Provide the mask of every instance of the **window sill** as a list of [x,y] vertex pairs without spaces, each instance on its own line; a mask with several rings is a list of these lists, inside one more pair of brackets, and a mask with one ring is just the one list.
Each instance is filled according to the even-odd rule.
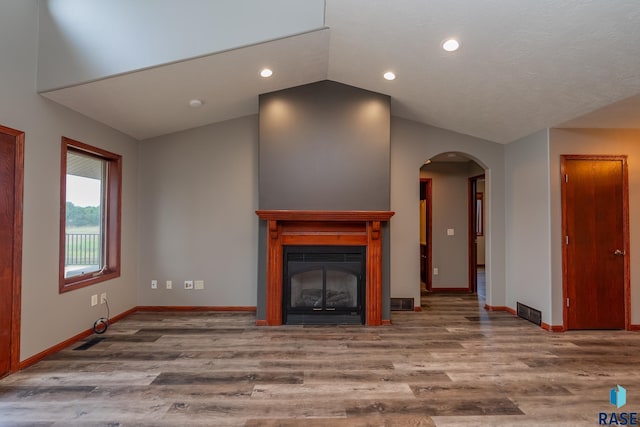
[[92,285],[98,283],[116,278],[120,276],[120,271],[106,270],[104,272],[92,273],[87,274],[64,279],[61,280],[60,287],[60,293],[62,293]]

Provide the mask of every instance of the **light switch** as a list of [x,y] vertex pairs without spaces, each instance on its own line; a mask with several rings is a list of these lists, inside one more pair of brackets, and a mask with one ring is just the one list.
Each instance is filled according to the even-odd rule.
[[454,236],[454,229],[450,228],[451,229],[447,229],[447,235],[450,236]]

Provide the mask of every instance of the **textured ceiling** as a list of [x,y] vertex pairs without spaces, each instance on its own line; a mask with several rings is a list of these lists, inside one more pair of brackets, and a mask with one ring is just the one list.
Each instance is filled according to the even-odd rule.
[[[501,143],[507,143],[546,127],[605,127],[640,128],[640,68],[640,0],[586,1],[528,0],[326,0],[325,29],[300,35],[44,93],[49,98],[139,139],[143,139],[245,115],[257,113],[257,94],[327,79],[390,95],[394,115]],[[440,43],[452,35],[462,40],[462,49],[452,54],[441,50]],[[263,80],[256,73],[264,66],[274,68],[274,77]],[[201,109],[188,108],[187,101],[193,98],[203,99],[205,103]],[[386,70],[393,70],[398,78],[390,83],[381,77]]]

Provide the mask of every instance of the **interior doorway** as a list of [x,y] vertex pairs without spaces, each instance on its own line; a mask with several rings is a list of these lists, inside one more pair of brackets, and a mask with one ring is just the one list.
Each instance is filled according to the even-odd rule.
[[478,291],[478,286],[480,274],[484,274],[485,259],[484,246],[484,193],[485,175],[481,174],[468,178],[468,223],[469,263],[469,288],[470,292],[480,293],[484,295],[484,290]]
[[0,378],[18,370],[19,356],[21,281],[22,224],[23,171],[24,157],[24,132],[9,128],[0,126]]
[[484,168],[472,159],[461,153],[443,153],[428,160],[420,169],[420,261],[421,295],[440,292],[447,293],[478,293],[478,283],[484,284],[485,247],[484,240],[485,222],[484,197],[485,191]]
[[629,242],[628,180],[626,156],[587,156],[565,155],[561,157],[562,185],[563,261],[564,324],[567,329],[627,329],[630,324],[630,305],[629,301],[630,285],[629,273],[630,269],[628,254]]

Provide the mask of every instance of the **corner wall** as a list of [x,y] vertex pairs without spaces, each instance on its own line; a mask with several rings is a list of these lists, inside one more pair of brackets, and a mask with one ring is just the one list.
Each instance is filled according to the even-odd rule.
[[463,152],[485,168],[486,181],[485,198],[485,210],[487,304],[494,306],[505,306],[505,228],[504,205],[504,145],[403,119],[392,116],[391,131],[391,210],[397,212],[390,220],[391,240],[391,297],[413,297],[417,304],[420,300],[419,231],[419,171],[426,160],[444,152]]
[[[41,97],[35,92],[38,46],[38,4],[36,0],[2,0],[0,6],[0,124],[25,132],[25,180],[24,184],[21,342],[20,361],[24,360],[91,328],[95,320],[106,315],[105,305],[90,306],[91,295],[107,292],[112,317],[136,306],[135,284],[137,280],[137,179],[138,143],[129,137]],[[65,136],[123,155],[121,277],[84,288],[60,294],[58,290],[61,136]]]
[[545,129],[534,134],[511,143],[505,147],[506,233],[506,262],[507,306],[516,310],[517,301],[542,311],[542,322],[555,326],[557,320],[552,314],[551,287],[551,253],[549,175],[549,153],[548,130]]
[[[256,306],[256,289],[258,257],[258,218],[255,213],[258,206],[258,116],[254,115],[143,141],[140,145],[139,205],[141,221],[139,232],[140,246],[140,279],[138,285],[139,306]],[[204,280],[204,290],[184,290],[184,280]],[[158,289],[150,289],[151,279],[158,280]],[[172,280],[173,289],[166,290],[166,280]]]

